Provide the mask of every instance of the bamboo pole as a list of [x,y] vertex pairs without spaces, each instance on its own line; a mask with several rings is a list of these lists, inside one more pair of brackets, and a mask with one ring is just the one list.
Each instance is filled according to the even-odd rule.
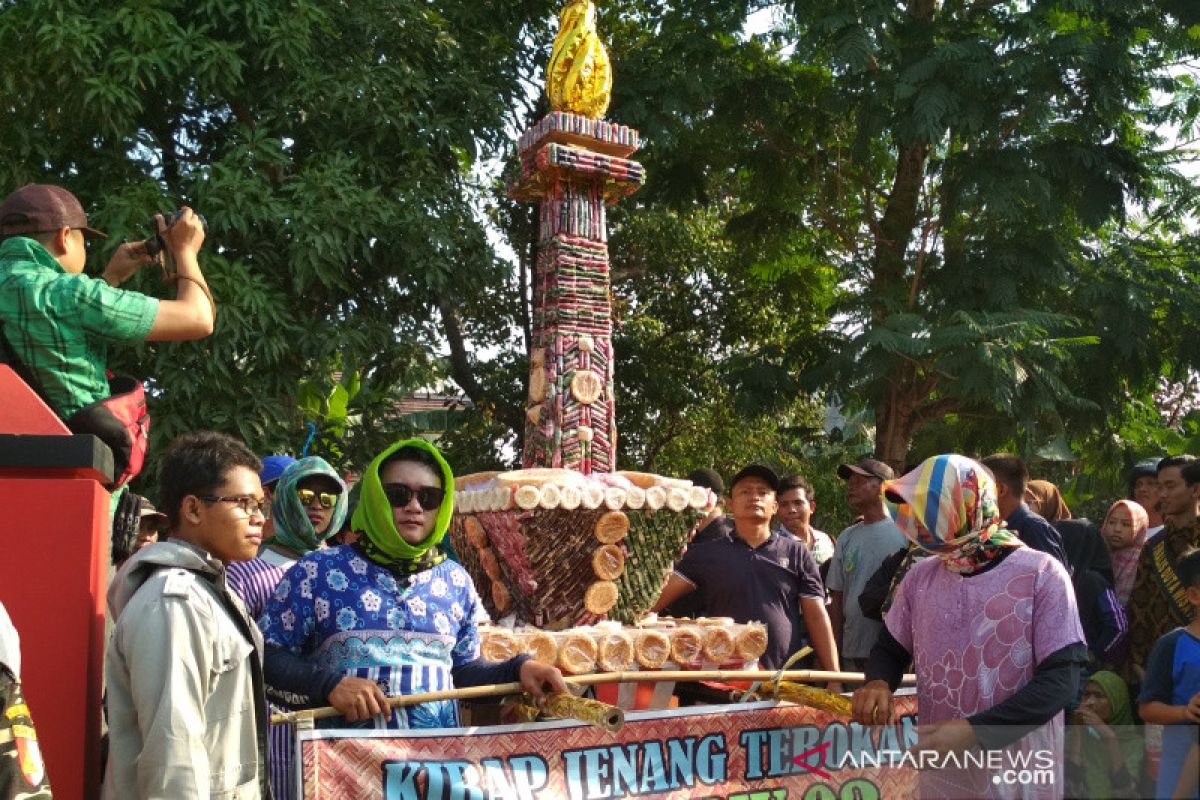
[[[862,682],[865,676],[861,673],[835,672],[808,670],[789,670],[782,673],[772,670],[686,670],[664,671],[659,670],[601,673],[564,677],[566,684],[580,686],[632,682],[752,681],[781,680],[815,682]],[[392,709],[430,702],[448,700],[465,700],[516,694],[525,691],[520,683],[512,682],[391,697],[387,699],[387,709]],[[269,721],[273,724],[293,723],[302,719],[323,719],[342,715],[332,706],[273,715]],[[904,675],[903,684],[915,683],[915,675]]]

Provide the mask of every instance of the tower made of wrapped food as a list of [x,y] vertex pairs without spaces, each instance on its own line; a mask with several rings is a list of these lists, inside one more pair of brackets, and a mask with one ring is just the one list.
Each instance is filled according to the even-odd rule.
[[479,473],[458,478],[451,538],[494,620],[514,615],[519,622],[553,632],[611,617],[629,622],[641,616],[655,601],[672,562],[678,557],[692,526],[718,499],[707,489],[679,479],[617,470],[612,313],[605,208],[637,190],[644,181],[644,167],[630,158],[639,147],[638,131],[605,119],[612,87],[612,67],[597,33],[595,5],[589,0],[572,0],[564,6],[545,81],[552,110],[519,138],[520,170],[509,191],[514,198],[540,204],[539,237],[533,287],[533,319],[523,469],[505,473]]

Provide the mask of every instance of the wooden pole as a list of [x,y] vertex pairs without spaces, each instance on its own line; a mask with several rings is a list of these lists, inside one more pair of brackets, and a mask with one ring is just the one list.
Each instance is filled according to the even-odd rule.
[[[563,677],[568,684],[583,686],[613,683],[635,682],[744,681],[764,681],[777,679],[795,682],[862,682],[865,676],[861,673],[835,672],[807,670],[791,670],[780,673],[773,670],[680,670],[676,671],[645,671],[601,673]],[[390,697],[386,705],[390,709],[443,700],[465,700],[516,694],[525,691],[519,682],[513,682]],[[341,716],[340,712],[330,706],[282,714],[272,715],[271,724],[293,723],[302,719],[320,719]],[[904,675],[903,684],[915,683],[915,675]]]

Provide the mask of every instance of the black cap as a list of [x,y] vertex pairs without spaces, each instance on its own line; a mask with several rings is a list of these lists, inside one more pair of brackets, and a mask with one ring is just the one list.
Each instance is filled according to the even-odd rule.
[[882,480],[891,480],[895,478],[895,472],[886,464],[873,458],[864,458],[853,464],[843,464],[838,467],[837,472],[838,477],[848,481],[852,474],[858,474],[862,476]]
[[708,488],[718,495],[724,495],[725,491],[725,487],[724,482],[720,475],[715,470],[708,468],[699,468],[689,473],[688,480],[695,485]]
[[1159,459],[1149,459],[1138,462],[1132,469],[1131,478],[1135,479],[1139,477],[1156,477]]
[[772,491],[777,491],[779,484],[779,477],[773,470],[764,464],[756,463],[752,463],[739,471],[733,478],[730,484],[730,492],[732,492],[737,483],[742,480],[749,477],[757,477],[762,479],[771,487]]

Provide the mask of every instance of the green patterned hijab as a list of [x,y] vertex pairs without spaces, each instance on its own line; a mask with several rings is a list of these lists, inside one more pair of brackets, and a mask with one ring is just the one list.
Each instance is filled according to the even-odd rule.
[[[453,512],[454,478],[452,470],[435,446],[423,439],[415,438],[397,442],[386,449],[372,461],[365,471],[361,481],[361,492],[358,505],[352,518],[352,529],[365,533],[365,538],[359,543],[369,558],[377,563],[408,573],[418,572],[440,563],[445,557],[436,549],[448,530]],[[395,452],[408,447],[428,452],[440,468],[440,473],[445,494],[430,535],[423,542],[414,545],[406,541],[398,532],[394,524],[391,505],[385,496],[380,476],[380,468]]]
[[[277,481],[272,502],[272,514],[275,534],[270,543],[279,544],[303,555],[318,549],[322,542],[339,531],[346,517],[348,505],[347,492],[344,481],[324,459],[314,456],[303,458],[288,466]],[[329,523],[323,531],[316,531],[297,495],[297,486],[304,480],[314,476],[328,478],[339,487],[337,500]]]

